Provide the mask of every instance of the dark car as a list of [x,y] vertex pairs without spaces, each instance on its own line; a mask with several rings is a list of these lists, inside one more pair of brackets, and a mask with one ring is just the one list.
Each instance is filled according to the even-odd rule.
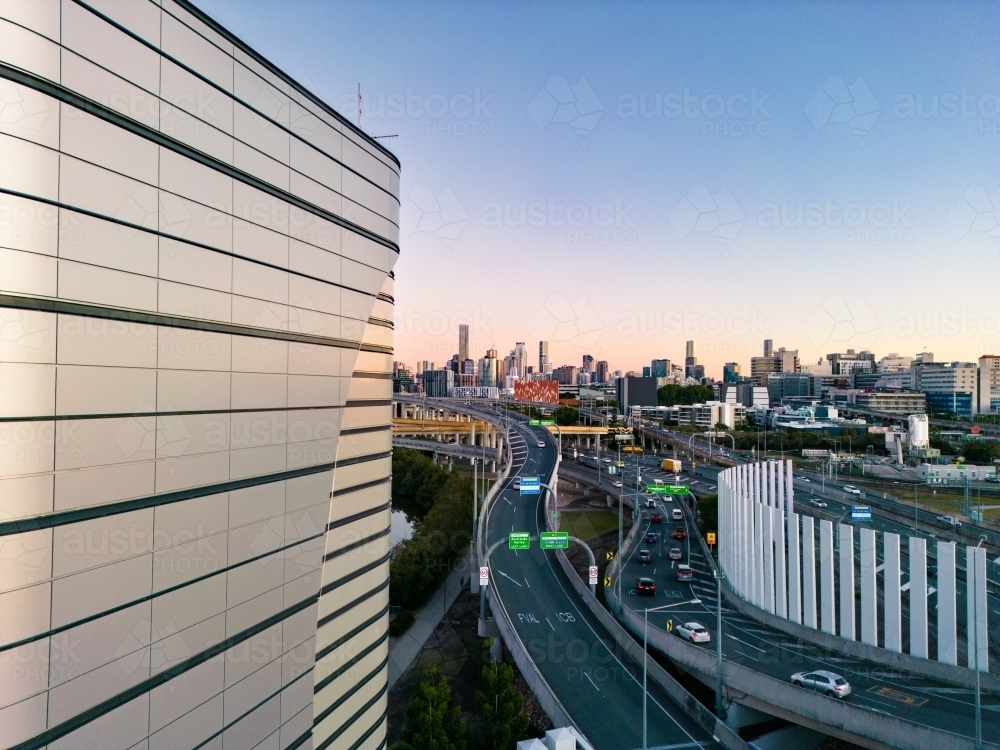
[[653,579],[645,577],[637,579],[636,584],[636,593],[639,595],[655,596],[655,592],[656,588]]
[[657,541],[657,534],[654,532],[649,532],[644,536],[644,541],[648,544],[655,544]]
[[670,560],[678,560],[682,559],[683,554],[681,549],[677,547],[672,547],[669,551],[668,555]]
[[675,539],[681,540],[686,538],[686,531],[684,527],[680,526],[674,528],[672,532],[672,537]]
[[653,513],[650,518],[651,523],[655,523],[657,524],[662,523],[663,519],[662,515],[659,513]]
[[927,574],[929,577],[936,578],[938,571],[938,565],[931,565],[927,567]]
[[651,563],[652,559],[651,554],[649,550],[639,550],[637,557],[638,562],[643,564],[647,564]]

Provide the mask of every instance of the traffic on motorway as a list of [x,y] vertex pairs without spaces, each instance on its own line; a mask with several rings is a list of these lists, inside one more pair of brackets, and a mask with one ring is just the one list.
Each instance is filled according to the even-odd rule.
[[[681,498],[665,501],[664,497],[644,493],[645,486],[658,478],[688,486],[694,495],[715,493],[715,484],[707,471],[696,476],[689,472],[678,476],[661,471],[657,457],[634,454],[622,460],[620,479],[625,494],[638,495],[640,533],[632,546],[622,551],[626,558],[620,576],[613,584],[620,587],[624,604],[642,617],[645,610],[676,604],[668,610],[648,613],[650,627],[660,628],[714,653],[719,635],[714,630],[717,617],[715,578],[697,536],[692,505]],[[880,665],[828,651],[770,628],[734,610],[723,600],[723,623],[722,642],[724,658],[770,676],[870,710],[969,735],[974,733],[974,691],[894,671]],[[646,534],[659,530],[651,516],[670,514],[676,508],[683,512],[687,538],[679,544],[681,555],[670,555],[676,543],[671,536],[658,535],[656,543],[648,542]],[[983,738],[991,742],[1000,742],[1000,697],[989,695],[983,697]],[[842,491],[839,501],[823,496],[829,513],[849,515],[856,496]],[[809,501],[820,497],[796,484],[797,512],[815,512]],[[690,622],[703,626],[708,636],[695,640],[688,637]],[[823,680],[828,674],[844,680],[847,689],[837,690],[838,684]],[[653,591],[639,591],[638,579],[647,578]],[[589,455],[578,453],[578,462],[593,467]],[[888,520],[874,518],[888,530],[899,532]],[[638,557],[644,551],[650,558],[645,562]]]

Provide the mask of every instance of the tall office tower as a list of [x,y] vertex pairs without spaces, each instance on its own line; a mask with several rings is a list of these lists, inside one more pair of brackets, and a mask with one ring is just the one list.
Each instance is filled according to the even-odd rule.
[[539,366],[538,371],[541,373],[546,373],[550,371],[550,367],[548,347],[548,341],[539,341]]
[[527,361],[526,350],[524,342],[516,342],[514,353],[516,376],[522,378],[525,376],[527,369]]
[[741,371],[740,363],[734,362],[729,362],[724,364],[723,375],[723,382],[727,384],[734,384],[739,383]]
[[670,361],[667,359],[654,359],[651,363],[651,376],[655,378],[666,378],[670,372]]
[[592,355],[588,354],[584,354],[582,357],[582,368],[584,371],[593,372],[595,365],[595,359]]
[[769,339],[765,339],[763,343],[763,357],[769,357],[773,356],[773,340]]
[[398,255],[399,162],[389,151],[185,0],[34,1],[0,4],[0,99],[8,103],[0,120],[0,216],[19,217],[0,228],[0,523],[0,645],[21,644],[0,672],[0,738],[4,746],[120,749],[218,747],[376,748],[385,739],[394,264]]
[[607,383],[610,375],[608,362],[603,360],[596,363],[595,374],[595,382],[600,383]]
[[695,341],[690,340],[686,342],[685,363],[685,377],[696,377],[697,358],[695,352]]
[[459,324],[459,352],[458,354],[459,362],[465,362],[465,360],[469,359],[469,328],[467,324]]

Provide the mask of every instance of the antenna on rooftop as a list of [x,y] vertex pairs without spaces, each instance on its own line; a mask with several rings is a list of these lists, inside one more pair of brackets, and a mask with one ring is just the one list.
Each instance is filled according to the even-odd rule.
[[[362,96],[360,83],[358,83],[357,106],[357,126],[360,131],[361,128],[362,98]],[[370,137],[377,140],[380,139],[389,139],[398,137],[398,134],[370,134]]]

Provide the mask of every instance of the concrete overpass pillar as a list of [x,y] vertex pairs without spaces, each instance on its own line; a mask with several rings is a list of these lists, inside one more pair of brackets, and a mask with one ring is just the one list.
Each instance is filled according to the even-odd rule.
[[801,623],[801,585],[800,562],[799,519],[798,514],[790,513],[787,517],[786,527],[787,531],[788,557],[788,611],[787,615],[790,620],[797,623]]
[[762,607],[771,614],[775,614],[775,571],[773,538],[774,520],[773,508],[768,504],[762,507],[763,539],[763,559],[764,585]]

